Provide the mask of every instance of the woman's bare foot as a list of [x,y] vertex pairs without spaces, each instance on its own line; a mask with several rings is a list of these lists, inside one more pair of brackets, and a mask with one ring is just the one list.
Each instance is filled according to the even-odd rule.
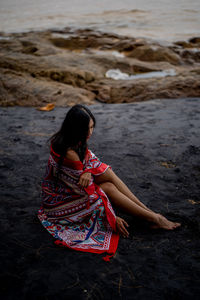
[[158,228],[162,229],[171,230],[177,229],[176,228],[181,226],[181,224],[179,223],[172,222],[168,220],[163,216],[159,214],[157,214],[157,220],[154,225],[151,226],[152,229],[160,229]]

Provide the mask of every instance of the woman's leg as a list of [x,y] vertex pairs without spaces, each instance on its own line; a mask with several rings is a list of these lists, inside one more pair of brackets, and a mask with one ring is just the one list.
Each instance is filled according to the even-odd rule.
[[106,170],[106,172],[101,175],[97,176],[95,176],[95,181],[98,185],[99,184],[107,182],[110,182],[114,184],[118,190],[132,201],[134,202],[141,207],[148,211],[153,212],[142,203],[139,200],[129,189],[117,175],[116,175],[110,168]]
[[136,203],[128,198],[127,196],[117,189],[117,188],[113,183],[109,182],[105,182],[98,185],[103,189],[103,190],[109,198],[111,201],[113,203],[118,207],[130,214],[146,220],[150,222],[154,223],[157,228],[162,228],[166,229],[171,230],[179,226],[180,224],[172,222],[168,220],[164,217],[158,214],[151,211],[149,211],[140,206]]

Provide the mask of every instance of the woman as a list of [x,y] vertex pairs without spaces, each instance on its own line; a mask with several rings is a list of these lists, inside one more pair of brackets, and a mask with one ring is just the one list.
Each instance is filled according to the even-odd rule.
[[74,105],[68,112],[60,129],[51,139],[51,150],[45,177],[42,183],[42,205],[39,211],[38,216],[43,225],[56,239],[56,244],[68,247],[77,250],[98,253],[106,252],[107,256],[103,259],[108,260],[116,251],[120,234],[125,237],[128,237],[128,225],[124,219],[116,216],[112,208],[110,201],[118,207],[134,216],[142,218],[152,223],[152,228],[160,228],[172,230],[181,225],[170,221],[161,215],[153,212],[138,200],[121,180],[117,176],[108,165],[101,162],[87,147],[87,142],[92,134],[95,124],[95,118],[89,109],[81,105]]

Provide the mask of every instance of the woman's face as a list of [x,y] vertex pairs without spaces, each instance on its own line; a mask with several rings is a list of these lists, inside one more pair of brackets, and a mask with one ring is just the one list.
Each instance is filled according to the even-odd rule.
[[87,138],[88,140],[91,136],[93,132],[94,127],[94,123],[92,119],[90,119],[89,125],[88,136]]

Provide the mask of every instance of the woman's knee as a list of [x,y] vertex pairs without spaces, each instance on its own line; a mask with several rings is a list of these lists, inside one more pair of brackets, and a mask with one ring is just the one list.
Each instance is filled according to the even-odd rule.
[[104,173],[95,177],[95,182],[98,184],[108,183],[108,182],[112,183],[114,180],[113,181],[115,174],[109,167]]
[[103,190],[106,194],[110,194],[111,193],[116,189],[115,185],[111,182],[104,182],[99,185]]

